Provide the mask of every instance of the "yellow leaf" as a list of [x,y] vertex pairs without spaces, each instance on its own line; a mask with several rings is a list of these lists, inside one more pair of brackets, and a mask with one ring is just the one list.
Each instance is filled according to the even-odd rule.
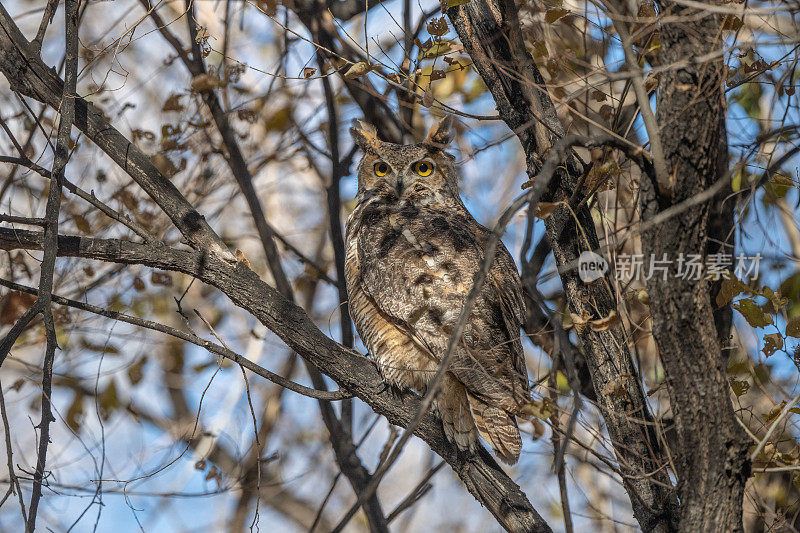
[[354,64],[347,70],[343,76],[344,78],[349,80],[357,78],[364,75],[374,69],[368,62],[361,61]]
[[186,159],[182,159],[178,166],[168,157],[160,152],[153,155],[151,159],[154,165],[162,174],[168,178],[170,178],[186,168]]
[[736,396],[740,397],[746,393],[747,393],[750,387],[750,383],[745,380],[740,381],[730,377],[729,381],[731,388]]
[[291,116],[292,110],[291,106],[284,106],[271,115],[265,122],[264,125],[265,129],[270,132],[283,132],[289,124]]
[[143,378],[143,367],[146,361],[145,356],[138,361],[132,365],[128,368],[127,373],[129,380],[132,385],[138,384]]
[[460,47],[453,45],[455,44],[445,39],[444,41],[433,43],[428,47],[422,50],[419,56],[419,59],[431,59],[436,58],[448,53],[458,51]]
[[779,404],[775,406],[767,413],[762,413],[761,415],[764,419],[766,424],[770,424],[773,421],[778,417],[785,406],[788,403],[784,400]]
[[260,6],[266,15],[273,17],[277,14],[277,0],[262,0],[264,1],[258,1],[259,8]]
[[76,432],[80,430],[81,423],[84,417],[84,411],[83,402],[84,396],[80,393],[76,393],[76,394],[66,413],[65,420],[67,424],[72,430]]
[[113,410],[117,408],[120,404],[115,382],[113,378],[106,389],[98,397],[101,416],[104,420],[108,420]]
[[649,73],[645,80],[645,90],[649,93],[655,90],[658,86],[660,78],[660,74],[655,74]]
[[539,202],[536,207],[535,217],[543,220],[549,217],[562,202],[556,202],[552,203],[548,202]]
[[566,375],[562,372],[557,372],[556,384],[559,392],[563,394],[567,394],[570,390],[569,384]]
[[427,32],[431,35],[435,36],[440,37],[448,33],[449,29],[446,21],[444,17],[439,18],[434,18],[426,25]]
[[93,343],[83,336],[80,340],[80,346],[88,350],[109,355],[118,355],[120,352],[119,348],[107,342],[100,344],[101,343],[95,344]]
[[131,211],[137,211],[138,207],[138,200],[131,192],[126,189],[121,189],[114,193],[113,197],[120,201],[125,207]]
[[541,400],[534,400],[523,406],[520,412],[521,415],[526,415],[529,417],[534,417],[543,420],[547,420],[555,411],[553,403],[549,398],[544,398]]
[[598,90],[594,90],[592,93],[592,97],[595,101],[600,102],[604,102],[607,98],[607,96],[605,92]]
[[742,27],[743,21],[739,17],[729,14],[724,17],[722,24],[722,30],[735,31]]
[[90,226],[88,221],[85,216],[80,215],[76,215],[74,218],[74,222],[77,228],[82,232],[87,234],[91,232]]
[[195,92],[199,92],[213,89],[219,87],[224,86],[224,82],[211,74],[205,73],[194,77],[191,82],[191,90]]
[[716,296],[716,303],[718,307],[721,307],[728,304],[734,297],[743,292],[748,291],[748,287],[741,281],[734,277],[729,277],[722,282],[719,291]]
[[446,78],[446,74],[443,70],[435,69],[431,71],[431,81],[441,80],[442,79]]
[[648,293],[646,289],[642,288],[636,294],[638,301],[644,305],[650,305],[650,298]]
[[421,103],[424,107],[429,108],[433,105],[434,101],[434,97],[432,92],[430,88],[428,88],[423,95]]
[[788,299],[780,296],[780,294],[775,293],[770,287],[766,286],[761,290],[761,295],[769,300],[772,306],[774,312],[776,312],[788,303]]
[[236,250],[235,248],[235,256],[238,261],[242,262],[249,268],[251,268],[251,265],[248,259],[246,258],[241,250],[237,248]]
[[180,101],[181,95],[176,93],[172,93],[167,99],[162,107],[162,111],[182,111],[184,108]]

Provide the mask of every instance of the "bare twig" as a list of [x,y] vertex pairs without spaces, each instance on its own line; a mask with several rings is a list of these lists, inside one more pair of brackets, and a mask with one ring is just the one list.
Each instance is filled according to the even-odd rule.
[[24,217],[11,215],[0,213],[0,223],[14,223],[18,224],[44,227],[47,225],[47,221],[42,218],[38,218]]
[[[565,468],[565,462],[556,460],[554,463],[558,482],[564,525],[566,533],[572,533],[573,529],[572,518],[570,510],[566,481]],[[568,446],[569,436],[566,435],[562,438],[559,431],[560,427],[559,415],[557,412],[551,419],[551,425],[554,430],[551,435],[551,440],[553,444],[555,455],[557,456]],[[550,398],[553,403],[557,407],[558,394],[557,389],[557,374],[552,369],[549,375]]]
[[[54,294],[52,298],[55,303],[86,311],[115,320],[137,326],[167,334],[205,349],[212,353],[222,356],[260,376],[282,387],[307,397],[325,401],[335,401],[353,396],[342,391],[322,391],[309,388],[289,380],[262,367],[228,348],[203,339],[195,335],[155,322],[128,315],[123,313],[107,310],[97,306],[59,296]],[[36,289],[0,278],[0,284],[10,289],[30,294],[36,294]]]
[[47,28],[51,23],[57,7],[59,3],[59,0],[48,0],[37,34],[31,42],[32,47],[37,54],[41,53],[42,44]]
[[[642,71],[637,62],[637,57],[633,49],[633,40],[626,22],[615,20],[614,25],[620,36],[622,43],[627,66],[631,73],[630,80],[639,105],[639,109],[647,132],[653,157],[657,186],[656,193],[670,195],[670,179],[663,148],[658,123],[651,107],[644,81]],[[612,2],[605,2],[609,7]]]
[[755,461],[763,450],[769,439],[778,426],[788,414],[791,410],[800,400],[800,393],[798,393],[792,400],[785,405],[768,429],[765,435],[758,444],[750,456],[750,461]]
[[[75,125],[130,176],[159,206],[193,247],[235,263],[235,258],[222,240],[168,178],[161,173],[147,155],[130,142],[116,129],[109,122],[102,112],[84,99],[73,94],[75,109]],[[54,109],[60,109],[64,82],[38,58],[31,55],[25,38],[3,5],[0,3],[0,70],[8,79],[13,90],[43,103]]]
[[0,413],[2,416],[7,456],[7,463],[9,474],[9,492],[15,492],[18,498],[22,517],[25,528],[27,530],[28,519],[26,513],[26,509],[19,481],[14,469],[13,462],[13,453],[11,441],[11,433],[5,402],[1,383],[0,385]]
[[[64,176],[62,182],[63,187],[95,207],[110,218],[123,224],[147,242],[151,242],[154,238],[145,228],[135,221],[113,209],[103,202],[98,199],[93,193],[88,193],[73,183]],[[19,157],[0,156],[0,162],[4,162],[22,166],[34,171],[43,177],[50,179],[53,177],[50,171],[31,161],[22,153]]]
[[441,461],[429,470],[418,483],[402,501],[391,511],[387,517],[387,521],[391,523],[392,521],[422,498],[432,487],[429,481],[444,465],[445,461]]
[[34,475],[34,481],[30,503],[27,528],[31,532],[35,531],[35,526],[45,472],[47,452],[50,439],[50,423],[55,420],[51,411],[52,380],[53,366],[57,343],[54,320],[51,306],[55,264],[58,253],[58,221],[60,210],[63,179],[69,155],[69,146],[72,127],[75,115],[75,102],[78,60],[78,0],[65,0],[65,37],[66,41],[65,80],[60,109],[61,114],[52,173],[53,178],[50,185],[45,218],[47,222],[43,237],[44,256],[42,261],[37,301],[42,312],[46,338],[46,351],[43,364],[41,411],[36,469]]

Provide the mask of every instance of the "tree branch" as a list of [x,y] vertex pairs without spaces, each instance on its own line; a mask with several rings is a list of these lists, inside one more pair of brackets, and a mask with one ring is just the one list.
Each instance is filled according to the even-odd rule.
[[[55,267],[58,249],[59,216],[61,207],[62,185],[69,156],[69,147],[74,116],[78,61],[78,0],[65,0],[65,39],[66,43],[65,62],[66,82],[63,86],[60,108],[61,117],[59,123],[57,140],[45,216],[46,223],[42,240],[44,254],[40,269],[40,278],[35,307],[42,311],[46,340],[46,349],[42,371],[41,416],[39,426],[39,436],[36,467],[33,478],[33,487],[29,507],[27,530],[32,533],[35,529],[39,503],[42,495],[42,486],[45,475],[47,452],[50,439],[50,423],[55,420],[51,411],[53,366],[57,343],[54,319],[51,306]],[[5,356],[4,352],[0,352],[0,363]]]
[[[79,129],[128,174],[159,206],[170,218],[193,248],[206,251],[231,261],[236,260],[220,238],[168,178],[161,173],[147,156],[112,126],[102,112],[84,99],[74,95],[75,115],[74,124]],[[6,77],[13,90],[43,103],[56,110],[60,108],[60,102],[64,82],[36,56],[32,55],[31,48],[3,5],[0,5],[0,70]]]
[[[315,399],[327,401],[335,401],[353,397],[352,395],[339,391],[318,390],[309,388],[294,382],[274,373],[225,347],[209,341],[195,335],[155,322],[124,314],[119,312],[107,310],[97,306],[59,296],[54,294],[52,298],[53,302],[122,322],[167,334],[205,349],[210,352],[222,356],[260,376],[282,387],[302,395]],[[37,294],[37,289],[16,283],[0,278],[0,284],[10,289],[30,294]]]
[[[398,397],[384,387],[384,383],[373,363],[354,351],[345,349],[321,333],[301,308],[281,297],[275,289],[267,284],[241,262],[231,264],[214,255],[188,250],[176,250],[160,243],[141,244],[124,241],[67,236],[59,236],[59,256],[80,257],[123,264],[140,264],[165,270],[176,271],[192,276],[222,291],[237,305],[253,315],[307,361],[324,370],[342,389],[355,395],[394,425],[406,428],[418,412],[421,403],[414,393],[404,392]],[[524,532],[539,530],[544,522],[520,489],[497,464],[488,452],[482,448],[474,455],[459,452],[448,442],[439,419],[431,413],[426,413],[415,432],[436,453],[446,460],[476,499],[486,507],[507,531]],[[0,250],[41,249],[41,233],[0,228]]]

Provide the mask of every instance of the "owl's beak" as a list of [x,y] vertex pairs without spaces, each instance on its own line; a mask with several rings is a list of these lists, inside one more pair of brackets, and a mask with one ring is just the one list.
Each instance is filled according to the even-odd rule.
[[399,197],[402,193],[404,185],[403,180],[403,176],[399,174],[396,180],[396,187],[395,187],[398,194]]

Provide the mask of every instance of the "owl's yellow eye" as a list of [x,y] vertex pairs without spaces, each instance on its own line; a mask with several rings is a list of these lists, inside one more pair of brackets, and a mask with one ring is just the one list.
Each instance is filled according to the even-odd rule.
[[387,163],[383,162],[384,161],[380,161],[375,163],[374,168],[374,173],[379,177],[383,177],[388,173],[390,169]]
[[424,161],[420,161],[413,164],[413,169],[419,176],[426,177],[430,175],[433,170],[433,166],[430,162]]

